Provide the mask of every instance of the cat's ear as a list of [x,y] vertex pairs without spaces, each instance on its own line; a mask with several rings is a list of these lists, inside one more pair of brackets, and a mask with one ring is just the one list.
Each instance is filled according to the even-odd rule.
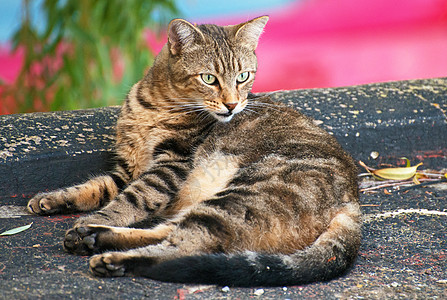
[[182,19],[175,19],[170,22],[168,29],[168,44],[170,52],[174,55],[176,55],[188,49],[188,48],[192,48],[195,44],[199,44],[205,40],[204,36],[200,30],[192,24]]
[[240,24],[236,26],[237,30],[235,34],[235,39],[249,48],[254,51],[257,47],[260,36],[262,33],[267,22],[268,22],[269,18],[268,16],[261,16],[245,23]]

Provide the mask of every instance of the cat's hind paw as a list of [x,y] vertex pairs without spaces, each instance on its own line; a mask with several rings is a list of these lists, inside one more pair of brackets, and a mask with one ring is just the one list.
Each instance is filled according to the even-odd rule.
[[95,276],[106,277],[119,277],[124,276],[126,272],[125,268],[124,263],[126,256],[124,253],[116,252],[109,252],[103,254],[95,255],[91,258],[89,264],[90,270]]
[[94,253],[98,253],[100,249],[97,244],[96,240],[98,232],[96,228],[86,225],[72,228],[66,232],[64,242],[64,247],[68,252],[79,255],[90,255]]
[[68,252],[79,255],[91,255],[97,253],[103,252],[107,250],[119,248],[119,241],[115,240],[113,232],[111,227],[103,225],[87,224],[79,224],[66,232],[64,242],[64,247]]

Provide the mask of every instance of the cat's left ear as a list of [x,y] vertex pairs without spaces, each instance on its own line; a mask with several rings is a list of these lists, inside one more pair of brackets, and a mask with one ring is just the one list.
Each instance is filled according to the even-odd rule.
[[235,39],[239,41],[245,45],[249,48],[254,51],[257,47],[260,36],[262,33],[267,22],[268,22],[269,18],[268,16],[261,16],[245,23],[240,24],[236,26],[237,30],[235,34]]
[[170,51],[174,56],[193,47],[197,44],[199,44],[205,40],[204,36],[200,30],[192,24],[185,20],[181,19],[175,19],[170,22],[168,29],[168,43]]

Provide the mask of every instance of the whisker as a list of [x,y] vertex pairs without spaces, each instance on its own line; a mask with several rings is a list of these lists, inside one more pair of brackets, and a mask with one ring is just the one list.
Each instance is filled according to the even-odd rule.
[[269,103],[261,102],[249,102],[247,105],[247,107],[254,108],[254,109],[258,108],[262,108],[271,109],[277,112],[280,112],[280,110],[277,105]]
[[251,105],[267,106],[271,107],[275,107],[279,106],[277,104],[264,102],[258,101],[249,101],[248,104]]
[[247,107],[245,107],[245,108],[242,112],[250,113],[254,113],[260,115],[262,114],[254,110]]
[[165,109],[172,111],[180,111],[191,110],[200,109],[204,109],[204,107],[200,106],[190,107],[186,107],[177,106],[173,107],[166,107]]
[[178,115],[185,115],[198,112],[201,112],[205,109],[201,108],[196,108],[198,109],[194,109],[183,111],[172,111],[172,112],[177,114]]
[[202,110],[204,111],[199,112],[198,116],[198,120],[199,122],[203,122],[207,119],[211,117],[211,116],[206,110]]

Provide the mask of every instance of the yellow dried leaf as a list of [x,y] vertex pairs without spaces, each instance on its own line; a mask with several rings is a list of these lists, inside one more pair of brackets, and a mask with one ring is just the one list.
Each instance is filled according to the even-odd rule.
[[383,179],[398,180],[406,180],[411,178],[416,175],[417,169],[418,167],[424,163],[418,163],[420,164],[410,167],[405,167],[387,168],[375,170],[371,171],[374,175]]
[[419,180],[417,179],[419,179],[417,175],[418,175],[417,172],[416,174],[413,178],[413,183],[417,185],[420,184],[421,184]]

